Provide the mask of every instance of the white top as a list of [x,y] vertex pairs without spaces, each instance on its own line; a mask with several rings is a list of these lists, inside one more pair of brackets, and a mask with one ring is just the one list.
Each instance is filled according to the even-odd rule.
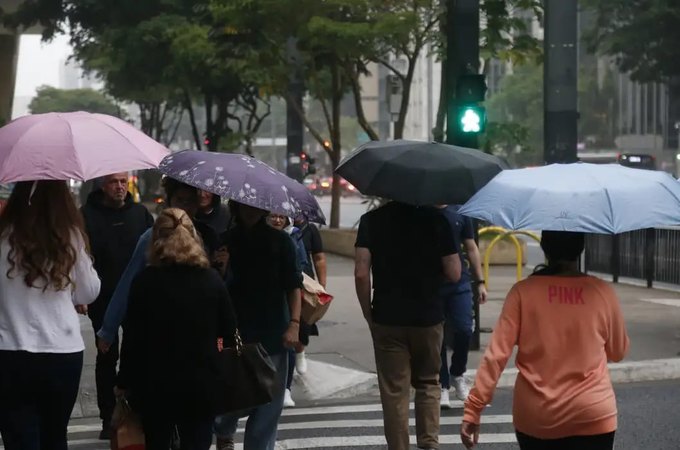
[[50,288],[43,292],[42,288],[29,287],[25,284],[22,273],[14,273],[11,278],[7,276],[10,265],[7,257],[10,247],[6,238],[0,238],[0,350],[25,351],[36,353],[72,353],[83,351],[85,347],[80,328],[80,322],[74,305],[84,305],[92,303],[98,296],[100,288],[100,281],[92,263],[92,259],[86,252],[84,243],[79,234],[74,233],[73,243],[77,253],[76,262],[72,270],[71,277],[75,285],[60,291]]

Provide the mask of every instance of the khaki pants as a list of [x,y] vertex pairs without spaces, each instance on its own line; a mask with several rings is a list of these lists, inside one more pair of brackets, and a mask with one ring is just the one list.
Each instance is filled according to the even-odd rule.
[[372,328],[376,365],[383,412],[385,434],[389,450],[409,450],[409,409],[410,387],[415,387],[415,409],[417,444],[418,448],[438,448],[441,391],[439,383],[439,374],[441,362],[440,354],[443,332],[443,324],[430,327],[409,327],[385,326],[374,324]]

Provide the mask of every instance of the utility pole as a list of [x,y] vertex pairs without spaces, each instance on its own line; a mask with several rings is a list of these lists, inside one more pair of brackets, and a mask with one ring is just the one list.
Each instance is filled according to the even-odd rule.
[[301,154],[303,150],[304,140],[304,128],[303,123],[298,111],[303,110],[304,84],[300,74],[300,62],[296,39],[290,38],[287,43],[287,49],[291,70],[291,74],[288,89],[288,95],[286,99],[286,128],[287,132],[286,157],[286,175],[302,183],[303,177]]
[[544,159],[547,164],[561,162],[567,163],[577,161],[577,123],[578,119],[577,104],[578,48],[578,9],[576,0],[544,0],[545,27],[544,40]]
[[[463,133],[459,125],[459,111],[462,104],[457,95],[458,80],[465,75],[477,75],[479,70],[480,0],[447,0],[446,25],[447,40],[445,89],[447,102],[447,112],[446,143],[471,148],[478,148],[478,138],[476,133]],[[480,350],[480,311],[478,298],[475,292],[474,311],[474,330],[470,345],[470,350]],[[477,235],[475,226],[475,240],[477,241]]]

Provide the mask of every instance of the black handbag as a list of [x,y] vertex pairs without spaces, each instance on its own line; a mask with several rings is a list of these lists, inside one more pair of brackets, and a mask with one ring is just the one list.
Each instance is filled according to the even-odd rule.
[[244,344],[237,328],[234,338],[235,343],[234,347],[224,348],[220,355],[219,362],[223,373],[226,378],[226,390],[222,396],[221,408],[224,413],[248,410],[271,402],[277,388],[277,370],[266,351],[260,343],[252,344]]

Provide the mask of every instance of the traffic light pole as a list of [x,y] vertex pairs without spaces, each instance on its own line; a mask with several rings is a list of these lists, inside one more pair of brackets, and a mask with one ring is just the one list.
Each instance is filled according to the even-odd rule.
[[447,124],[446,140],[448,144],[472,148],[478,148],[478,141],[476,133],[462,133],[457,123],[458,115],[458,109],[461,105],[456,97],[456,86],[458,80],[462,75],[477,74],[479,70],[480,0],[447,0],[446,28],[447,38],[446,66]]
[[298,53],[295,40],[291,38],[287,43],[290,65],[293,69],[291,75],[288,87],[286,118],[287,141],[286,148],[286,175],[302,183],[303,176],[301,155],[303,150],[304,140],[304,128],[302,120],[298,112],[303,110],[304,84],[297,69],[298,62],[296,57]]
[[[456,88],[457,80],[463,75],[479,73],[480,0],[447,0],[446,27],[447,41],[446,64],[446,78],[447,116],[446,140],[448,144],[472,148],[478,148],[478,139],[476,133],[462,133],[457,123],[459,103],[456,97]],[[477,290],[473,288],[474,300],[474,330],[470,345],[470,350],[479,350],[481,346],[480,341],[480,311]],[[478,241],[477,233],[475,228],[475,240]]]
[[577,127],[578,115],[577,108],[578,38],[577,34],[578,10],[576,0],[544,0],[545,20],[544,52],[545,58],[544,71],[544,158],[546,163],[569,162],[577,162]]

